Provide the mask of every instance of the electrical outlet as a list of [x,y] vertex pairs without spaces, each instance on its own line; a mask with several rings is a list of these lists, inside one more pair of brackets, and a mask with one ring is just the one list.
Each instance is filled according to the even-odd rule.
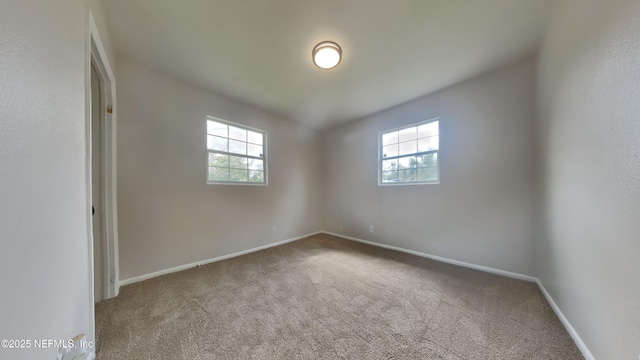
[[272,231],[274,234],[277,233],[277,229],[278,230],[276,225],[275,224],[272,228]]
[[344,232],[344,227],[343,226],[339,226],[339,230],[341,234],[342,233]]
[[93,341],[87,341],[84,334],[80,334],[71,339],[72,344],[68,347],[60,347],[56,360],[95,360],[95,354],[90,349],[94,348],[95,345]]
[[372,225],[370,225],[369,230],[370,233],[374,233],[374,226]]

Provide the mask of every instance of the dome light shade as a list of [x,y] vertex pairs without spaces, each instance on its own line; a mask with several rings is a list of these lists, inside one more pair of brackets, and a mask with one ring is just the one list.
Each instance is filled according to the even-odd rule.
[[334,42],[328,41],[323,41],[315,46],[312,52],[312,56],[314,64],[320,68],[325,69],[330,69],[336,67],[340,63],[342,55],[342,50],[338,44]]

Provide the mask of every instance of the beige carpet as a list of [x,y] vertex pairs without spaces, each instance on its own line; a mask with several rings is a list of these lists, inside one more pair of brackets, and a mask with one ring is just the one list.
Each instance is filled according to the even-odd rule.
[[326,235],[317,235],[293,243],[130,285],[122,288],[119,297],[96,305],[96,325],[98,348],[98,360],[277,359],[583,359],[578,350],[535,284],[471,270],[388,250],[373,247]]

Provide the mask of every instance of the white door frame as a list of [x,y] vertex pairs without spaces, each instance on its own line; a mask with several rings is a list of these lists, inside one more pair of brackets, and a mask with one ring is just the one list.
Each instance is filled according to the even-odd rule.
[[103,176],[101,193],[103,201],[101,207],[103,217],[103,226],[104,258],[106,278],[103,282],[106,286],[103,290],[106,299],[116,297],[119,292],[118,228],[117,223],[117,168],[116,107],[116,85],[115,78],[91,11],[88,9],[88,27],[89,33],[85,61],[86,122],[85,122],[87,165],[86,179],[87,189],[87,210],[89,218],[88,240],[89,244],[91,304],[94,303],[93,235],[92,230],[91,208],[92,204],[91,145],[92,132],[91,111],[91,67],[92,61],[102,80],[101,103],[105,105],[106,111],[102,111],[101,130],[103,161],[101,172]]

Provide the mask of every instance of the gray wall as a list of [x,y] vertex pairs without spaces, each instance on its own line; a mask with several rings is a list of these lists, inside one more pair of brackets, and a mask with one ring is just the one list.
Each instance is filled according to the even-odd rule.
[[597,359],[637,359],[640,352],[640,218],[640,24],[640,3],[636,0],[566,0],[558,4],[540,55],[539,124],[540,172],[544,174],[540,183],[541,206],[545,227],[539,231],[537,251],[538,276]]
[[[323,220],[325,230],[471,263],[529,275],[533,275],[532,250],[533,209],[532,198],[532,129],[535,113],[535,63],[527,61],[470,80],[436,93],[328,131],[323,136],[324,199]],[[377,186],[377,146],[378,132],[432,118],[441,117],[441,185]],[[375,227],[374,234],[368,233],[369,224]]]
[[[0,174],[0,325],[0,339],[68,339],[80,333],[93,336],[92,300],[88,222],[89,218],[86,181],[85,124],[85,83],[88,72],[85,61],[86,38],[87,34],[84,2],[76,0],[2,0],[0,4]],[[0,349],[0,359],[54,359],[57,353],[57,348],[31,349],[14,350]]]
[[[118,178],[120,269],[121,280],[240,251],[321,230],[321,203],[320,140],[317,132],[300,124],[282,119],[238,102],[185,84],[123,58],[118,58]],[[206,185],[206,115],[213,116],[268,131],[269,186]],[[272,234],[272,225],[278,225],[278,233]]]

